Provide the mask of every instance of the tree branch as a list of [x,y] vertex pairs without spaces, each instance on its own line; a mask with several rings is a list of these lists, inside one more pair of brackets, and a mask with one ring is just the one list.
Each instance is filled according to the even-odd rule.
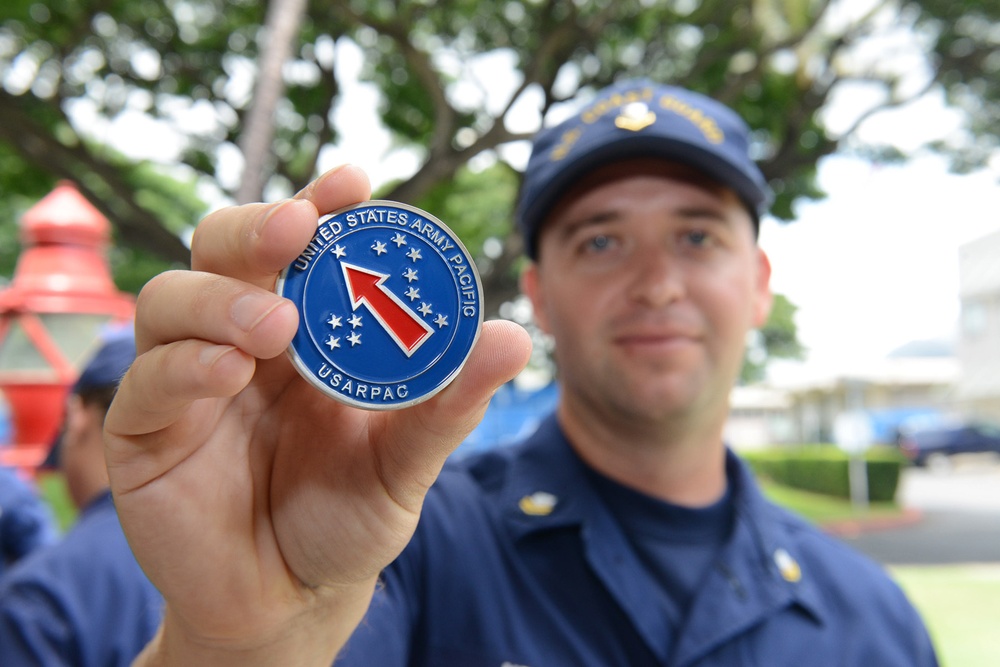
[[[62,178],[71,180],[78,184],[82,193],[108,218],[126,244],[143,248],[166,261],[186,264],[189,260],[189,251],[175,234],[166,229],[155,215],[135,203],[135,190],[124,180],[118,168],[93,156],[82,143],[75,146],[68,146],[56,140],[51,132],[39,124],[31,113],[23,109],[17,98],[0,90],[0,137],[19,152],[25,159]],[[95,178],[108,190],[101,194],[91,184]]]

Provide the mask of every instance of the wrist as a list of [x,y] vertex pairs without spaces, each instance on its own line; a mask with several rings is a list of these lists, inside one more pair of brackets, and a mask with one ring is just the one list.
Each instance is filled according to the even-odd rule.
[[239,637],[224,639],[206,637],[172,611],[168,602],[163,620],[154,638],[133,663],[133,667],[175,667],[179,666],[246,667],[285,665],[292,667],[329,667],[366,612],[374,589],[374,582],[340,590],[334,594],[328,591],[318,594],[308,608],[265,632],[258,629]]

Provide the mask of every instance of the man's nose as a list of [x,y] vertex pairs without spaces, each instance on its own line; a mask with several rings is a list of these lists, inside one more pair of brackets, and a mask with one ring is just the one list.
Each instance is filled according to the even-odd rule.
[[655,244],[650,244],[639,249],[630,267],[632,274],[629,285],[628,297],[637,303],[650,307],[663,307],[684,297],[685,291],[681,264],[668,248]]

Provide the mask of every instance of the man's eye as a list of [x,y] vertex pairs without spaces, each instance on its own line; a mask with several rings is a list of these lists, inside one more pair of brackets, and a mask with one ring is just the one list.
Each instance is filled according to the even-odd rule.
[[685,240],[690,244],[697,247],[705,246],[710,242],[711,238],[710,234],[701,230],[691,230],[693,231],[686,232],[684,236]]
[[613,240],[608,235],[598,235],[588,240],[586,244],[586,250],[594,252],[601,252],[610,248],[613,244]]

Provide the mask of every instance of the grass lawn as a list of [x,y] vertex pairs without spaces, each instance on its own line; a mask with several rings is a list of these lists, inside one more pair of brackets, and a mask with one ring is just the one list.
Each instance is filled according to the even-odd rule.
[[69,494],[63,474],[56,472],[45,472],[39,474],[36,479],[40,494],[48,503],[52,509],[58,523],[64,533],[75,520],[77,513]]
[[1000,624],[1000,563],[983,565],[893,566],[890,572],[907,593],[922,615],[937,648],[942,667],[995,667],[1000,665],[1000,641],[995,633]]
[[810,492],[779,485],[769,482],[761,481],[761,487],[765,495],[774,502],[802,516],[813,523],[822,524],[849,520],[882,518],[900,515],[904,510],[894,503],[870,503],[867,508],[854,506],[850,501],[832,496]]
[[[1000,563],[978,565],[898,566],[890,567],[890,573],[906,592],[923,617],[937,649],[942,667],[997,667],[1000,663],[1000,642],[994,633],[1000,625]],[[877,520],[898,515],[905,510],[892,503],[873,504],[867,509],[856,508],[849,501],[832,497],[764,483],[764,492],[773,501],[820,525],[855,520]]]

